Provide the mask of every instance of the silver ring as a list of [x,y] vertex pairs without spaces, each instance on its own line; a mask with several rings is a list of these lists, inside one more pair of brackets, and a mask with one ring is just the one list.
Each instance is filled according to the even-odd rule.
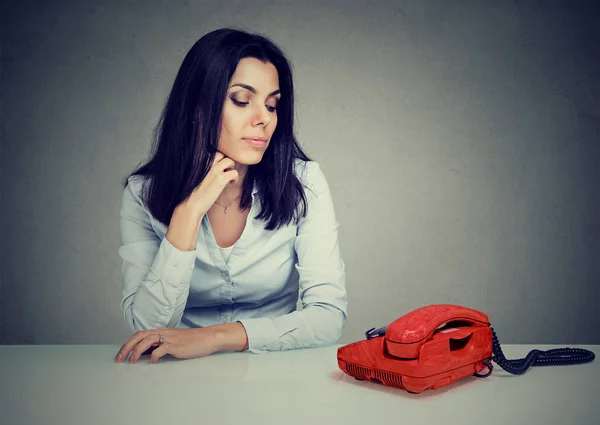
[[164,338],[161,334],[157,334],[159,338],[159,346],[163,345],[164,343]]

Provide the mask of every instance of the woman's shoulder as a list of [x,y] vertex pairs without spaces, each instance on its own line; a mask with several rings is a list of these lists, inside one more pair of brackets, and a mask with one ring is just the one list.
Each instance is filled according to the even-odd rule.
[[130,175],[126,180],[126,184],[123,192],[123,196],[133,198],[139,203],[144,204],[144,198],[143,194],[146,189],[148,178],[142,175]]
[[296,176],[300,179],[302,183],[310,184],[316,179],[322,178],[323,174],[319,163],[315,161],[307,161],[300,159],[296,159],[294,164]]
[[328,190],[329,186],[328,182],[323,172],[319,163],[315,161],[305,161],[298,159],[295,162],[295,169],[296,175],[305,189],[305,193],[310,199],[327,190]]

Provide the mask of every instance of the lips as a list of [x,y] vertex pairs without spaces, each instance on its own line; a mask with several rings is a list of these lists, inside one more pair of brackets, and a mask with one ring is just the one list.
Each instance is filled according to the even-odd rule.
[[259,137],[255,138],[243,138],[242,140],[252,146],[257,147],[265,147],[267,146],[267,142],[265,138],[262,138]]

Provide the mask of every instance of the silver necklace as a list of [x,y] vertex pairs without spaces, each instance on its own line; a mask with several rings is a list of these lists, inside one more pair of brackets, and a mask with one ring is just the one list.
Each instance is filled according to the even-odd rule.
[[232,205],[235,201],[241,197],[241,194],[237,197],[227,205],[223,205],[217,201],[214,202],[220,206],[224,207],[224,214],[227,214],[228,212],[228,207]]

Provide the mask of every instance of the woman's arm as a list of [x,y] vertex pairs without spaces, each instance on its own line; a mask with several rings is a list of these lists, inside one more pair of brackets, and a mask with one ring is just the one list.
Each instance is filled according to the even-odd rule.
[[175,208],[165,237],[176,248],[181,251],[194,251],[196,247],[201,221],[205,214],[198,211],[199,210],[188,202],[184,202]]
[[173,217],[166,237],[161,240],[151,226],[149,214],[143,204],[141,197],[141,178],[133,177],[123,192],[120,216],[121,244],[119,254],[122,259],[122,270],[123,280],[121,304],[127,324],[133,332],[164,327],[174,328],[179,324],[186,304],[196,254],[195,249],[198,232],[191,229],[198,229],[202,215],[181,208]]
[[345,287],[345,265],[341,257],[337,231],[339,223],[336,218],[331,193],[326,179],[317,162],[308,162],[307,167],[306,181],[308,188],[308,215],[299,222],[295,244],[295,249],[298,259],[296,268],[299,273],[299,286],[303,309],[279,317],[265,318],[254,318],[239,320],[247,331],[250,351],[258,352],[322,346],[334,344],[338,341],[347,320],[347,295]]
[[150,214],[144,206],[141,194],[142,178],[136,177],[130,178],[122,196],[121,215],[121,246],[118,252],[123,261],[122,271],[123,283],[122,306],[126,320],[132,331],[155,329],[163,327],[172,328],[177,326],[182,318],[189,292],[191,277],[195,264],[196,246],[201,220],[229,182],[237,182],[239,177],[234,161],[217,151],[210,169],[206,176],[187,198],[174,209],[166,235],[161,241],[152,228],[150,221]]

